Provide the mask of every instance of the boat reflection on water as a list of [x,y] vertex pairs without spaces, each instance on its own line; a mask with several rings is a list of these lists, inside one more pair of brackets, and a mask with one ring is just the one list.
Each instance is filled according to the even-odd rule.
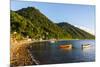
[[60,48],[60,50],[66,52],[67,51],[71,51],[73,49],[64,48]]

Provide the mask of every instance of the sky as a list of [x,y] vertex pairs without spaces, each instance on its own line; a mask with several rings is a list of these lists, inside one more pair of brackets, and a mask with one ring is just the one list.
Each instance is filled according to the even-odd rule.
[[35,7],[41,11],[39,12],[41,12],[45,15],[51,20],[56,23],[63,22],[67,22],[80,28],[90,32],[90,33],[95,34],[95,22],[96,24],[95,19],[95,5],[86,5],[72,4],[65,4],[51,3],[40,2],[26,1],[11,1],[11,10],[15,10],[14,11],[24,8],[31,7]]

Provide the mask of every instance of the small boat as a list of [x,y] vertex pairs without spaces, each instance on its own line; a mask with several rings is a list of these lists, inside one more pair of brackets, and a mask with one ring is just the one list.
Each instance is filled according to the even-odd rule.
[[72,44],[69,44],[65,45],[60,45],[59,48],[61,48],[72,49]]
[[88,44],[84,44],[83,43],[82,48],[88,48],[92,45]]
[[55,41],[53,40],[49,41],[52,43],[55,43]]
[[56,41],[56,39],[50,39],[51,44],[52,43],[55,43]]

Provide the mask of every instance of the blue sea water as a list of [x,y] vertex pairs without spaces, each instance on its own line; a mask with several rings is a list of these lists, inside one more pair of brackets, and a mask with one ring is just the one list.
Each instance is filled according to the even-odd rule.
[[[90,62],[95,61],[95,40],[61,40],[63,41],[58,41],[53,43],[49,42],[41,42],[33,43],[30,48],[29,50],[30,50],[32,54],[40,63],[41,64],[54,64],[63,63],[67,63],[82,62]],[[67,44],[71,44],[73,45],[73,49],[69,50],[63,49],[58,47],[61,45],[65,45]],[[82,45],[84,44],[88,44],[92,45],[88,48],[86,48],[82,49]]]

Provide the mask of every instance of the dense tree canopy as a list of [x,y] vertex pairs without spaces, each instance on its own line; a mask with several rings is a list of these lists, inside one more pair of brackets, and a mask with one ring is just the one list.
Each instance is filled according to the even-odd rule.
[[10,14],[11,18],[11,34],[15,33],[13,32],[17,32],[17,33],[20,37],[18,38],[26,38],[27,36],[33,39],[41,39],[39,38],[45,39],[49,39],[53,38],[60,39],[94,39],[94,36],[78,28],[73,26],[74,25],[69,24],[66,22],[67,23],[62,23],[56,24],[43,14],[37,9],[33,7],[26,7],[28,8],[23,8],[17,11],[11,11],[11,16]]

